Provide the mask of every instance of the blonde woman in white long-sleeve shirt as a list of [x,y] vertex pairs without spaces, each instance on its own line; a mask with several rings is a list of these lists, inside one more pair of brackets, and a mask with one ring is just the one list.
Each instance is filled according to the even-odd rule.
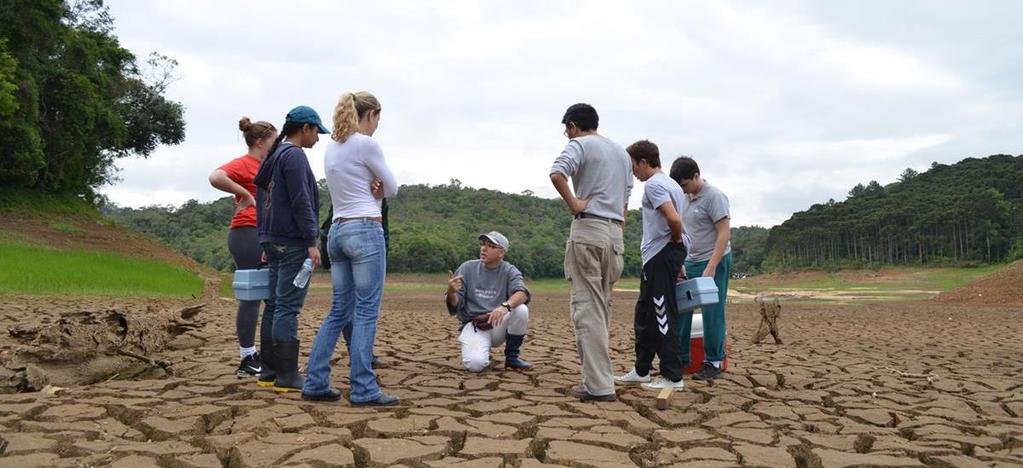
[[371,93],[363,92],[343,94],[335,108],[332,141],[325,150],[325,173],[334,208],[327,246],[332,265],[331,271],[334,294],[332,306],[317,334],[310,354],[306,379],[302,394],[303,399],[317,401],[337,401],[342,393],[330,386],[330,361],[343,327],[351,323],[350,359],[351,403],[355,405],[381,406],[398,404],[398,398],[383,392],[378,385],[371,363],[386,269],[386,255],[380,197],[392,197],[397,194],[397,183],[386,163],[380,146],[372,137],[379,124],[381,107],[379,102]]

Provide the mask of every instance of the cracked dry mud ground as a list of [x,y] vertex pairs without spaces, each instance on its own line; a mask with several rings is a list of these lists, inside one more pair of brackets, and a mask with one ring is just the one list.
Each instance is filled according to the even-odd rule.
[[[760,317],[752,303],[729,305],[730,370],[714,384],[687,380],[686,391],[674,394],[667,410],[656,411],[654,391],[622,387],[617,403],[579,403],[564,394],[580,377],[565,295],[537,295],[531,305],[530,335],[522,353],[537,366],[528,372],[505,371],[495,355],[495,368],[477,376],[460,370],[455,322],[444,311],[439,293],[386,293],[376,349],[389,366],[378,372],[385,389],[402,397],[402,406],[386,409],[351,408],[346,402],[309,404],[296,395],[278,396],[232,374],[237,363],[232,301],[220,300],[206,310],[203,345],[160,354],[174,364],[175,376],[159,380],[113,381],[68,389],[66,394],[46,396],[40,393],[0,395],[0,467],[122,466],[126,467],[385,466],[800,466],[1011,466],[1023,464],[1023,310],[971,307],[936,302],[850,306],[786,304],[781,325],[786,345],[748,345]],[[616,293],[611,355],[618,373],[631,368],[632,347],[631,312],[635,293]],[[312,293],[300,318],[304,354],[330,300],[326,289]],[[18,307],[44,311],[72,307],[70,300],[19,299]],[[347,355],[341,350],[332,377],[347,392]],[[9,300],[0,307],[5,329],[17,315]]]

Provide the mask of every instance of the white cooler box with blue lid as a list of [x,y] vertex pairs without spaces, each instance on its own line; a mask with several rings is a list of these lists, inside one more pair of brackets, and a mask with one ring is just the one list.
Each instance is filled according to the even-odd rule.
[[269,269],[264,268],[260,269],[236,270],[234,276],[233,287],[236,299],[243,300],[262,300],[269,299]]
[[718,289],[713,279],[709,277],[700,277],[676,283],[676,299],[677,307],[679,312],[686,312],[709,305],[717,304],[719,302]]

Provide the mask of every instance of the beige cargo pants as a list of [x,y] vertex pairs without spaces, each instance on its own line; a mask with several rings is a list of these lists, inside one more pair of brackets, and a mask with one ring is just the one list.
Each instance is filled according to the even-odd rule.
[[601,219],[584,218],[573,220],[569,237],[567,241],[564,266],[566,279],[570,280],[571,288],[570,312],[573,321],[582,371],[582,382],[589,394],[596,395],[606,395],[614,393],[612,366],[609,354],[609,332],[611,316],[611,300],[612,288],[622,274],[624,263],[623,257],[624,247],[622,227],[618,224]]

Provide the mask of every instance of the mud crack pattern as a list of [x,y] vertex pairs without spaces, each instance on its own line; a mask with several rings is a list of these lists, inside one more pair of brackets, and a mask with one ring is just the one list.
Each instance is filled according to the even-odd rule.
[[[477,375],[461,370],[455,323],[447,314],[437,294],[386,294],[376,349],[387,365],[377,372],[384,388],[402,398],[402,406],[385,409],[354,408],[343,402],[310,404],[293,395],[280,396],[233,375],[238,359],[233,333],[234,302],[223,300],[207,307],[204,329],[191,332],[194,338],[154,357],[173,363],[173,377],[145,380],[115,380],[73,387],[55,395],[28,393],[0,395],[0,467],[127,466],[193,467],[324,466],[602,466],[934,466],[1015,466],[1023,464],[1023,357],[1020,310],[931,303],[849,306],[785,305],[785,345],[749,345],[760,317],[753,303],[729,305],[730,368],[718,382],[686,381],[686,390],[674,395],[667,410],[655,410],[655,393],[636,387],[619,388],[619,402],[581,403],[567,396],[568,389],[579,381],[579,368],[565,295],[537,296],[531,305],[530,333],[522,355],[536,366],[527,372],[504,370],[497,348],[492,369]],[[618,373],[632,368],[632,293],[616,294],[611,353]],[[27,309],[58,315],[73,302],[21,299],[0,305],[5,328],[37,318],[24,316]],[[314,332],[329,304],[328,292],[320,288],[311,296],[300,318],[303,354],[308,352]],[[335,385],[348,392],[347,355],[340,345],[332,376]]]

